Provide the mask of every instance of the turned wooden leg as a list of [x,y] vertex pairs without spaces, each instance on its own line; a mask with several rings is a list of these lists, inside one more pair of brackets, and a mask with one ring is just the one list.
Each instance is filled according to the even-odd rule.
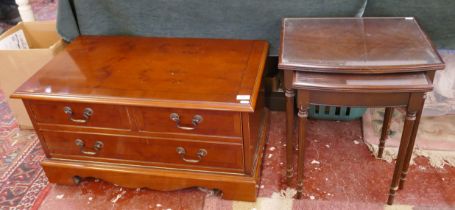
[[394,109],[393,107],[387,107],[385,110],[384,119],[382,129],[379,146],[378,153],[378,158],[382,158],[383,153],[386,139],[388,138],[388,135],[392,117]]
[[299,129],[298,138],[298,166],[297,188],[298,198],[300,198],[302,194],[303,190],[304,180],[304,143],[306,136],[306,132],[308,112],[308,107],[304,107],[302,105],[299,109],[298,115],[299,119],[299,124],[298,131]]
[[285,90],[286,102],[286,180],[289,186],[291,179],[293,175],[293,159],[294,137],[293,133],[294,129],[294,105],[295,91],[291,89],[287,89]]
[[297,168],[298,166],[297,175],[297,198],[300,198],[302,194],[303,190],[304,182],[304,144],[306,137],[307,120],[308,116],[309,102],[309,93],[306,91],[300,91],[299,89],[298,96],[298,101],[299,107],[298,116],[299,120],[298,129],[298,163]]
[[419,108],[421,98],[419,100],[419,96],[421,97],[421,93],[420,95],[416,93],[412,93],[408,102],[407,111],[405,119],[403,131],[398,152],[398,156],[396,162],[394,171],[388,199],[387,204],[391,205],[393,204],[396,192],[398,189],[399,182],[404,161],[406,155],[406,151],[408,147],[411,135],[413,131],[414,124],[416,119],[416,114]]
[[404,161],[399,184],[399,189],[403,189],[406,178],[408,171],[414,147],[415,141],[417,134],[420,121],[426,96],[425,94],[424,94],[418,111],[416,115],[416,119],[413,128],[406,154]]

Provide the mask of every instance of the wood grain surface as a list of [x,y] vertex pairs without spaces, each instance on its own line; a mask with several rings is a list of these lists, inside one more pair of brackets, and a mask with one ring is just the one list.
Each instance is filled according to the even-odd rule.
[[[174,108],[187,108],[227,110],[236,111],[253,111],[255,106],[268,50],[268,43],[264,41],[183,38],[162,38],[115,36],[81,36],[75,40],[13,94],[13,98],[44,99],[58,101],[87,102],[98,103],[148,106]],[[251,100],[241,101],[237,99],[237,95],[247,95]]]
[[443,69],[444,63],[434,48],[431,42],[422,30],[415,19],[411,17],[395,17],[373,18],[284,18],[279,62],[280,69],[312,71],[313,72],[340,73],[389,73],[422,71],[430,69]]

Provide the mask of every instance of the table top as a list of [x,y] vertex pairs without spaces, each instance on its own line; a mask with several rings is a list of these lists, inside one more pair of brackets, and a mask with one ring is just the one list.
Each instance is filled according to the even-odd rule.
[[279,69],[290,70],[335,73],[387,73],[410,72],[444,69],[444,63],[428,38],[422,30],[415,19],[411,17],[386,17],[382,18],[284,18],[279,57]]
[[259,90],[268,49],[267,41],[251,40],[233,40],[182,38],[161,38],[118,36],[80,36],[19,88],[12,97],[27,99],[50,100],[148,106],[182,108],[212,109],[249,112],[254,111],[256,100]]

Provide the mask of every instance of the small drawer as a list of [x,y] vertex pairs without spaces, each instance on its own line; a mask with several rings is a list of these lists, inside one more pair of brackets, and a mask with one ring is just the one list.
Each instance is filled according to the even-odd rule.
[[92,127],[102,127],[109,128],[128,129],[131,127],[127,112],[125,107],[119,106],[99,104],[81,103],[50,102],[43,101],[30,101],[30,107],[35,121],[39,123],[74,125]]
[[140,131],[167,133],[193,134],[219,136],[241,137],[241,118],[240,113],[234,112],[212,111],[202,110],[180,109],[158,108],[136,108],[134,114]]
[[213,167],[218,168],[243,169],[243,154],[242,145],[238,144],[225,144],[177,140],[171,139],[158,139],[131,137],[73,133],[63,132],[41,132],[51,157],[56,155],[62,157],[73,159],[82,156],[85,158],[103,158],[116,159],[119,161],[126,160],[143,162],[145,164],[162,163],[171,165],[185,165],[194,168],[202,167],[207,168]]

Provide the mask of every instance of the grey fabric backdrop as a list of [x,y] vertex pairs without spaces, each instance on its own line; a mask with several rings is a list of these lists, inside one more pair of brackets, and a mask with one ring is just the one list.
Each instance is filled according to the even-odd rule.
[[[230,38],[239,39],[265,39],[271,43],[270,55],[277,55],[281,25],[281,18],[287,17],[348,16],[355,16],[361,9],[365,0],[130,0],[60,0],[58,9],[57,26],[58,31],[65,40],[70,41],[81,34],[86,35],[135,35],[146,36]],[[455,49],[455,0],[369,0],[363,16],[415,16],[439,48],[448,48]]]
[[281,22],[282,17],[336,16],[354,16],[363,5],[364,0],[136,0],[132,1],[118,0],[60,0],[58,11],[58,32],[69,42],[80,34],[89,35],[103,35],[122,34],[148,36],[200,37],[246,39],[264,39],[269,41],[271,45],[270,54],[276,55],[279,45]]
[[427,32],[438,48],[455,49],[455,0],[369,0],[365,11],[364,16],[412,16],[417,18],[423,29]]

